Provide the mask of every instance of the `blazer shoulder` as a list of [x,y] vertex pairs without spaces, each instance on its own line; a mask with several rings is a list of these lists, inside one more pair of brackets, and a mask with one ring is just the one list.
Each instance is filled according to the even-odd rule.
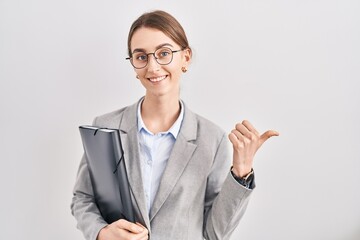
[[132,105],[128,106],[109,112],[98,116],[93,120],[93,125],[98,127],[115,128],[119,128],[119,125],[124,115],[124,113],[132,109],[136,108],[137,103]]
[[227,135],[223,129],[213,122],[202,116],[198,114],[193,112],[187,108],[185,108],[185,112],[183,124],[182,128],[180,131],[185,138],[189,141],[194,140],[197,145],[210,151],[215,151],[222,143],[226,143],[225,139]]
[[195,113],[195,116],[197,120],[198,129],[199,133],[206,133],[206,135],[210,135],[218,137],[223,137],[226,133],[222,128],[213,122],[204,117],[200,115]]
[[100,124],[111,121],[114,119],[118,119],[125,110],[128,107],[124,107],[120,109],[119,109],[106,113],[100,115],[95,117],[94,122],[96,124]]

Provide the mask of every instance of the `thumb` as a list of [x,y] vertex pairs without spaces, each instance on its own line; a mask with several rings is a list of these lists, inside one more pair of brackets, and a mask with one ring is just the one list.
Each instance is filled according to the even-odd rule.
[[275,136],[279,136],[279,133],[277,131],[271,130],[269,130],[267,131],[260,136],[260,146],[267,140],[271,137]]
[[141,223],[137,222],[135,224],[143,228],[145,228]]

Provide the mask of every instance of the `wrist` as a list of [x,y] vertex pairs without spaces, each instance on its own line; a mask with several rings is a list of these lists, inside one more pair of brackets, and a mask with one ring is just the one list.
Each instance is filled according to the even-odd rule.
[[231,168],[231,173],[234,179],[240,184],[245,187],[249,189],[251,189],[255,188],[254,177],[254,173],[253,169],[246,175],[242,177],[240,177],[236,176],[233,170],[233,168]]
[[231,170],[235,176],[239,178],[243,178],[247,176],[251,173],[253,172],[253,171],[252,167],[232,167]]

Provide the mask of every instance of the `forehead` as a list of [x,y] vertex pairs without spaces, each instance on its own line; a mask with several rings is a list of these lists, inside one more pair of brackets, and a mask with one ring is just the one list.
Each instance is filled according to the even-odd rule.
[[146,51],[147,52],[155,51],[158,46],[164,44],[170,44],[174,47],[180,47],[175,42],[161,31],[153,28],[149,28],[144,27],[137,29],[134,33],[131,39],[131,50],[133,53],[134,49],[141,49]]

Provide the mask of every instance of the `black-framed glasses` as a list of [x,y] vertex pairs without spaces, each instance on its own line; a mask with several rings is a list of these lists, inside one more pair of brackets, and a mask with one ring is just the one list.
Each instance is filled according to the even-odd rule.
[[176,50],[174,51],[169,48],[165,47],[164,47],[157,49],[155,52],[151,53],[147,53],[143,51],[139,51],[132,53],[132,57],[127,57],[126,60],[130,60],[131,63],[133,67],[137,69],[141,69],[146,67],[149,61],[149,55],[153,55],[157,63],[161,65],[167,65],[171,63],[173,59],[173,53],[179,52],[184,50],[185,49]]

